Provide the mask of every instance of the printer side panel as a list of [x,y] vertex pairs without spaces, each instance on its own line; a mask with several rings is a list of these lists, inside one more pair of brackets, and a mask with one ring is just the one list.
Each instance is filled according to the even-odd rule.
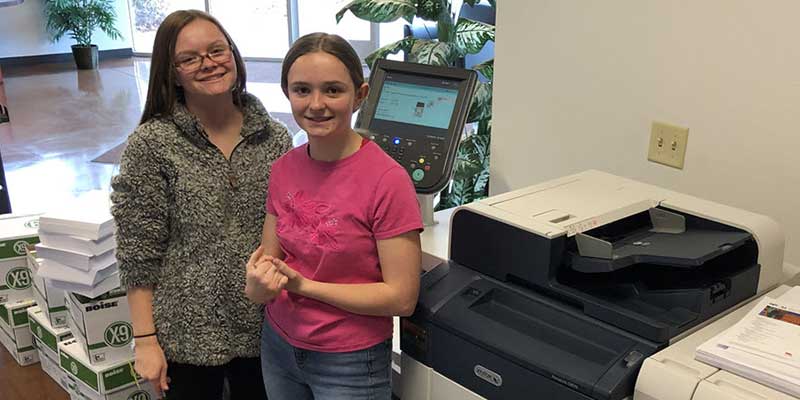
[[452,261],[476,271],[502,281],[520,281],[527,285],[534,285],[546,288],[555,275],[564,255],[565,237],[547,238],[510,225],[489,217],[476,213],[469,209],[460,209],[452,216],[451,227],[450,256]]

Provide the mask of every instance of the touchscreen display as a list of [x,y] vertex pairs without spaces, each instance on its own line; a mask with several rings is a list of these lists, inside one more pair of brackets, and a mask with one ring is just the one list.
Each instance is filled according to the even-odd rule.
[[387,121],[424,126],[439,129],[445,129],[449,127],[458,96],[458,88],[433,86],[395,81],[385,81],[375,111],[374,118]]

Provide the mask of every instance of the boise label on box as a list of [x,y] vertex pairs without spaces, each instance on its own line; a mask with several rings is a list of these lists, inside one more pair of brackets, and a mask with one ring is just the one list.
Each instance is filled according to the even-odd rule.
[[28,300],[0,305],[0,341],[8,350],[16,361],[23,366],[33,364],[39,361],[38,356],[28,324],[27,308],[34,306],[35,304],[32,300]]
[[32,298],[32,282],[31,275],[26,262],[26,249],[31,245],[38,243],[38,216],[25,216],[21,217],[10,217],[0,218],[0,304]]
[[41,344],[40,350],[46,352],[51,359],[58,360],[58,343],[71,338],[72,334],[68,328],[53,328],[46,319],[44,314],[40,307],[31,307],[27,309],[30,331],[37,340],[37,344]]
[[61,368],[95,392],[102,394],[111,393],[135,384],[137,378],[133,370],[133,358],[110,362],[100,363],[92,365],[85,353],[83,346],[74,338],[58,344]]
[[54,288],[47,284],[46,280],[38,275],[38,271],[40,264],[40,260],[36,258],[36,251],[29,251],[27,258],[27,263],[32,274],[33,284],[33,298],[41,309],[51,326],[56,327],[67,327],[67,321],[68,317],[65,299],[65,291]]
[[73,335],[83,347],[91,363],[93,364],[131,358],[134,354],[130,345],[133,338],[133,332],[127,298],[125,291],[121,289],[115,289],[97,298],[92,299],[73,293],[67,293],[67,305],[70,317],[68,323]]

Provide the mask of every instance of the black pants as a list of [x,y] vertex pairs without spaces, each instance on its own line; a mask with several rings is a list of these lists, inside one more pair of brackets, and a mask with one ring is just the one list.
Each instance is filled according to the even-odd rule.
[[167,374],[170,380],[169,384],[170,390],[166,392],[166,399],[171,400],[222,400],[224,381],[228,380],[229,386],[230,400],[267,400],[262,377],[260,358],[237,358],[224,365],[216,366],[200,366],[168,362]]

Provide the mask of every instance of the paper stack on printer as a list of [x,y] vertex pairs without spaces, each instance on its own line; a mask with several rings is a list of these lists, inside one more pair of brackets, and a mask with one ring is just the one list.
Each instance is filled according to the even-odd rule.
[[115,235],[116,226],[107,206],[107,196],[105,201],[89,201],[76,207],[44,214],[39,218],[39,231],[40,243],[36,245],[36,254],[42,260],[37,274],[46,279],[54,288],[83,295],[92,299],[119,286],[118,270],[115,255],[116,242]]
[[777,299],[765,297],[743,318],[736,324],[698,347],[695,354],[695,359],[800,398],[800,287],[795,287]]

